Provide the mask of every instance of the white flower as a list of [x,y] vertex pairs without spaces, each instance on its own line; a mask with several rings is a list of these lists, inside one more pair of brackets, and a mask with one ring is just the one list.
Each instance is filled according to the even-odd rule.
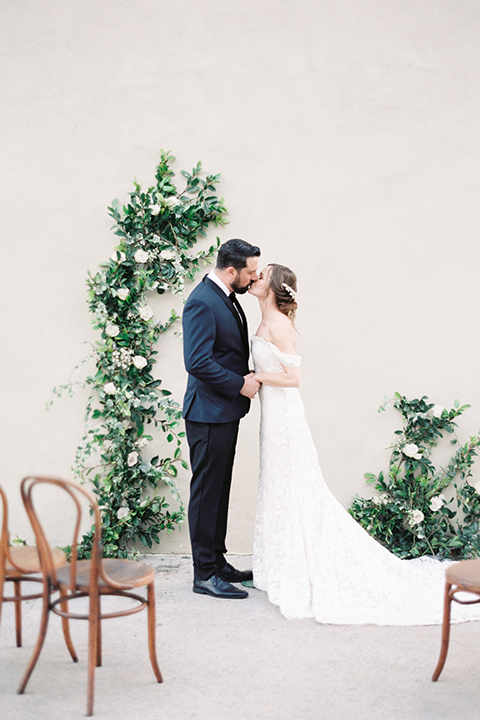
[[169,206],[173,206],[179,204],[181,201],[175,196],[170,196],[164,200],[165,204]]
[[130,511],[128,507],[126,507],[122,506],[118,511],[117,513],[117,517],[118,519],[122,519],[127,516],[129,515]]
[[480,481],[476,482],[474,486],[477,493],[480,494]]
[[118,298],[124,302],[129,295],[131,291],[127,288],[120,288],[116,293]]
[[160,258],[167,261],[176,259],[177,255],[175,251],[171,250],[162,250],[160,253]]
[[443,407],[439,405],[434,405],[432,412],[433,417],[439,419],[441,418],[444,411]]
[[441,495],[433,497],[430,501],[429,505],[430,509],[434,512],[436,512],[441,509],[445,501],[444,500],[444,496],[442,493]]
[[105,333],[110,337],[116,337],[120,332],[120,328],[116,325],[111,323],[107,325],[105,329]]
[[113,382],[108,382],[104,387],[104,392],[107,394],[113,395],[116,393],[117,389]]
[[149,254],[145,250],[139,249],[135,252],[134,256],[134,260],[138,263],[145,263],[147,262],[149,258]]
[[147,322],[148,321],[152,318],[154,314],[152,308],[148,305],[146,305],[139,309],[139,314],[141,318],[141,319]]
[[138,448],[142,448],[148,445],[149,441],[147,438],[143,437],[135,441],[135,444]]
[[133,451],[129,453],[127,460],[127,464],[130,468],[137,464],[139,457],[138,453],[135,451]]
[[418,447],[415,443],[410,443],[405,445],[402,451],[405,456],[415,459],[419,459],[422,457],[422,453]]
[[151,215],[158,215],[161,209],[160,205],[156,204],[154,206],[153,204],[150,208]]
[[[111,259],[120,264],[124,262],[126,260],[126,256],[124,252],[120,251],[115,251],[110,257]],[[119,257],[116,256],[119,255]]]
[[422,511],[418,510],[415,510],[411,512],[411,524],[414,525],[420,524],[424,519],[424,515]]
[[142,356],[137,355],[135,356],[134,356],[132,361],[134,365],[137,369],[141,369],[145,367],[147,364],[147,360],[146,358]]

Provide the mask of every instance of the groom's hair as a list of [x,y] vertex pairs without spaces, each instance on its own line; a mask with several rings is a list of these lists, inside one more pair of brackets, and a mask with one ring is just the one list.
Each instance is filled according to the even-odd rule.
[[231,239],[220,246],[217,257],[216,268],[220,270],[232,266],[238,271],[246,266],[248,257],[258,257],[261,253],[260,248],[252,245],[245,241],[240,239]]

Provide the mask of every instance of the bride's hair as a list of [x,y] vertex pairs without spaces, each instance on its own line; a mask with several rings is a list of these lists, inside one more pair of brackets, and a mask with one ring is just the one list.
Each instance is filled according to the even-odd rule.
[[293,322],[297,308],[296,296],[297,286],[297,279],[295,273],[287,267],[279,264],[271,263],[269,265],[272,269],[270,276],[270,281],[269,286],[272,290],[274,294],[277,307],[281,312],[289,317]]

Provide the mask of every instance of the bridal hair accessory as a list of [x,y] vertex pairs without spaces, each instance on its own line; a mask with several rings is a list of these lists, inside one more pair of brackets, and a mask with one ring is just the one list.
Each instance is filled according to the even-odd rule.
[[289,294],[292,298],[293,299],[297,298],[296,297],[296,293],[294,289],[287,284],[288,283],[283,282],[282,285],[282,286]]

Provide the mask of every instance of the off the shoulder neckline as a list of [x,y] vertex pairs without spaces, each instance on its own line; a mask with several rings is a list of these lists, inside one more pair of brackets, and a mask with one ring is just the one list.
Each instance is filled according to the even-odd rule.
[[269,341],[268,341],[264,338],[255,334],[255,335],[252,336],[252,340],[257,339],[261,340],[265,343],[274,347],[277,351],[283,355],[290,357],[296,357],[301,358],[301,356],[297,355],[293,355],[285,353],[278,348],[275,344]]

